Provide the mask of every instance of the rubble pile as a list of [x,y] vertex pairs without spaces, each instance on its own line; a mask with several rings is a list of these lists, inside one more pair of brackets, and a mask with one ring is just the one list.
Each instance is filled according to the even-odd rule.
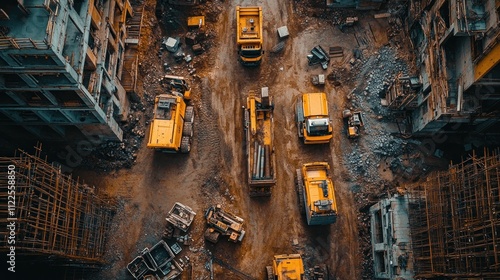
[[[389,47],[382,47],[378,52],[374,52],[370,57],[360,59],[358,63],[353,66],[357,73],[356,78],[357,87],[347,96],[351,103],[347,105],[353,108],[363,108],[365,117],[365,134],[370,136],[362,138],[363,143],[353,143],[353,150],[345,156],[345,161],[349,167],[348,169],[351,177],[355,180],[361,179],[366,183],[375,183],[381,180],[378,168],[382,160],[391,157],[396,157],[401,156],[406,146],[406,140],[397,137],[386,132],[387,131],[379,128],[380,125],[387,126],[388,124],[384,119],[390,118],[390,113],[387,108],[383,107],[380,102],[380,98],[385,96],[385,91],[396,74],[400,72],[407,73],[408,69],[405,61],[398,58],[395,50]],[[331,75],[340,76],[335,71]]]
[[145,108],[140,104],[133,104],[131,113],[129,115],[129,119],[126,124],[122,126],[124,133],[122,142],[105,142],[94,147],[94,149],[90,155],[84,159],[83,166],[87,168],[103,171],[108,171],[123,168],[130,168],[135,162],[137,156],[137,152],[145,136],[146,128],[140,122]]

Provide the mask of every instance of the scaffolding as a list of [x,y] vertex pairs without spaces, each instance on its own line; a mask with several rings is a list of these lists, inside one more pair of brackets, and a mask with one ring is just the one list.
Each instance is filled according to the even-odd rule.
[[[69,176],[63,174],[58,166],[49,163],[40,157],[41,148],[37,146],[35,155],[31,155],[19,149],[19,155],[12,157],[0,157],[0,215],[16,221],[16,254],[30,257],[36,261],[47,261],[57,265],[86,268],[97,267],[105,263],[104,257],[107,232],[110,227],[113,216],[116,210],[116,202],[102,194],[98,194],[93,186],[83,184]],[[7,202],[13,198],[8,196],[8,181],[7,170],[15,170],[15,207]],[[8,249],[7,240],[9,232],[6,226],[7,221],[2,219],[0,230],[0,251]],[[14,210],[15,215],[9,211]]]
[[455,277],[493,277],[497,280],[500,275],[500,255],[497,246],[500,242],[500,188],[499,184],[500,174],[500,151],[490,152],[485,149],[484,156],[478,157],[475,153],[461,163],[451,166],[448,171],[438,172],[430,176],[427,181],[410,186],[409,220],[416,278],[430,278],[442,276]]

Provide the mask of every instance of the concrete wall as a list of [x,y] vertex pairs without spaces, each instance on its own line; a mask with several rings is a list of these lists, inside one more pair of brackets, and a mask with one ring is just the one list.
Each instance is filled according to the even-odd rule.
[[395,195],[394,197],[382,200],[370,208],[371,222],[371,233],[372,249],[374,264],[374,274],[376,279],[413,279],[413,261],[410,242],[410,236],[408,214],[408,201],[406,197]]

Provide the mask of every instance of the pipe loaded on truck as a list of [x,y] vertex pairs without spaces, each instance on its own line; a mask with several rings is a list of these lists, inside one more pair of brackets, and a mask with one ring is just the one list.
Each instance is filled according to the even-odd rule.
[[261,97],[258,97],[254,91],[250,91],[247,100],[247,105],[244,116],[246,135],[246,149],[249,191],[250,196],[271,196],[271,187],[275,185],[276,181],[275,160],[275,155],[273,145],[273,110],[274,106],[268,93],[268,87],[261,88]]
[[262,47],[263,45],[263,29],[262,25],[263,21],[262,12],[262,7],[243,7],[237,6],[236,9],[237,37],[239,60],[243,66],[258,66],[261,62],[263,51]]

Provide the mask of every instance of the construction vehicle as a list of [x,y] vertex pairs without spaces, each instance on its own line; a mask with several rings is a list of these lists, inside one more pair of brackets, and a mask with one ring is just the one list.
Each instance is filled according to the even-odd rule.
[[308,226],[309,225],[324,225],[336,223],[337,213],[337,207],[333,183],[328,174],[330,167],[327,162],[314,162],[312,163],[307,163],[302,165],[302,168],[296,170],[297,178],[296,184],[299,200],[299,207],[305,211]]
[[276,181],[275,162],[275,155],[273,145],[273,112],[274,106],[268,92],[268,87],[261,88],[261,97],[257,97],[255,91],[250,91],[247,100],[247,107],[245,108],[244,119],[245,122],[244,127],[246,131],[245,137],[246,143],[247,169],[247,173],[250,196],[271,196],[271,187],[275,185]]
[[284,254],[280,255],[275,255],[273,259],[273,266],[266,266],[267,276],[267,280],[282,280],[295,279],[300,280],[304,279],[304,266],[302,258],[300,254]]
[[347,134],[348,138],[352,138],[351,139],[359,137],[360,129],[360,128],[364,126],[363,120],[362,119],[361,112],[357,111],[352,111],[347,109],[343,111],[343,119],[348,121],[347,122]]
[[150,249],[146,248],[141,252],[141,255],[137,256],[134,260],[127,265],[127,268],[134,278],[139,280],[148,279],[155,279],[168,280],[177,278],[182,273],[183,269],[175,259],[175,255],[165,241],[161,240]]
[[332,132],[333,132],[331,121],[328,112],[328,103],[326,94],[322,92],[320,93],[303,93],[300,100],[296,103],[296,118],[299,138],[303,138],[304,144],[316,144],[329,143],[333,136]]
[[243,219],[231,213],[223,211],[219,204],[214,207],[213,206],[208,208],[205,213],[205,217],[209,228],[205,232],[205,239],[213,243],[217,243],[220,236],[228,236],[228,241],[235,242],[233,243],[241,242],[245,235],[245,232],[243,228]]
[[248,7],[244,7],[236,6],[236,13],[237,35],[237,43],[240,63],[245,66],[258,66],[261,62],[263,51],[263,25],[262,7],[258,6]]
[[176,202],[167,215],[166,220],[173,226],[185,232],[189,229],[190,226],[193,221],[196,214],[191,208],[178,202]]
[[147,147],[164,152],[171,153],[189,153],[191,149],[191,145],[193,134],[194,110],[194,106],[188,106],[187,103],[190,99],[190,90],[184,78],[176,76],[167,75],[161,80],[165,82],[169,88],[168,93],[158,95],[155,99],[154,112],[154,116],[151,122],[148,142]]

